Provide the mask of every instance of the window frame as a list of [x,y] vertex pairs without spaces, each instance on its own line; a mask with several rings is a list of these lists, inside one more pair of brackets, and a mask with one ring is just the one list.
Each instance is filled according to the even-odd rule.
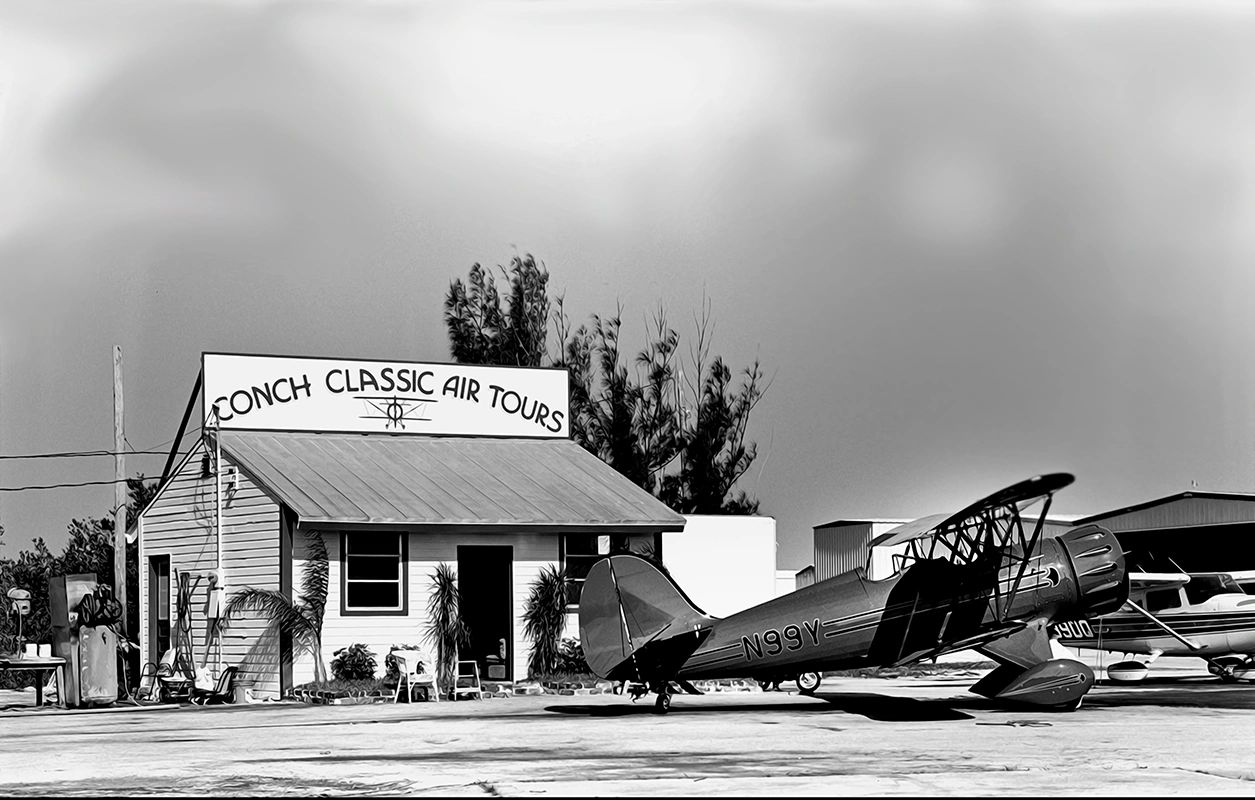
[[353,533],[341,531],[340,536],[340,551],[339,555],[340,571],[340,616],[345,617],[388,616],[408,616],[408,583],[409,573],[408,532],[395,532],[400,542],[398,571],[399,575],[398,587],[400,598],[400,608],[352,608],[347,605],[347,589],[349,581],[347,576],[348,546],[349,536],[382,536],[390,534],[383,532],[359,532]]
[[[559,567],[568,575],[569,558],[572,554],[568,550],[568,537],[591,536],[595,539],[596,554],[580,553],[574,554],[576,558],[592,558],[594,563],[610,555],[622,553],[631,553],[631,538],[637,534],[627,531],[611,531],[594,533],[564,533],[559,535]],[[662,546],[662,533],[655,531],[652,535],[654,553],[661,560]],[[567,601],[565,608],[567,613],[578,613],[580,603]],[[580,584],[579,593],[581,597],[585,578],[571,578],[571,584]]]
[[[564,573],[568,574],[569,559],[572,554],[568,550],[568,537],[577,536],[592,536],[594,540],[594,547],[598,552],[594,554],[582,553],[574,554],[576,558],[589,558],[594,559],[593,563],[609,554],[601,552],[601,537],[606,534],[574,533],[566,533],[559,536],[559,560],[560,566]],[[567,613],[576,613],[579,609],[579,602],[570,602],[569,597],[565,607]],[[582,588],[585,578],[570,578],[571,586],[579,585],[579,592],[582,596]],[[609,550],[609,539],[607,538],[607,550]]]

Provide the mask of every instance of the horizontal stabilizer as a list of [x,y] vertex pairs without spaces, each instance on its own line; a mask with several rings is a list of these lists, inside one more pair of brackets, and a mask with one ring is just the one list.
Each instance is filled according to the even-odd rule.
[[602,678],[644,680],[670,677],[693,652],[709,632],[714,620],[695,606],[677,585],[654,564],[636,555],[618,553],[596,562],[586,577],[580,597],[580,633],[586,659],[593,672]]

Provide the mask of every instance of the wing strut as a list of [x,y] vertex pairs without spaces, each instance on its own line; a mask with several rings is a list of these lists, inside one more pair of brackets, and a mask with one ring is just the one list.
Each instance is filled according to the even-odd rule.
[[1003,612],[999,615],[1001,620],[1005,621],[1013,603],[1031,559],[1032,552],[1040,538],[1049,509],[1053,499],[1053,493],[1046,495],[1041,511],[1031,537],[1026,543],[1024,539],[1024,534],[1022,520],[1018,506],[1015,510],[1015,524],[1020,535],[1022,549],[1021,562],[1014,581],[1007,593],[1007,600]]
[[1184,637],[1154,615],[1150,612],[1131,600],[1127,600],[1126,604],[1138,613],[1142,615],[1173,637],[1185,645],[1193,651],[1197,651],[1203,649],[1201,645]]

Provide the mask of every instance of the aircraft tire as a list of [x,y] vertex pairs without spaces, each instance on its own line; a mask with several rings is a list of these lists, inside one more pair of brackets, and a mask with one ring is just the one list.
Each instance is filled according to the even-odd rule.
[[821,684],[822,678],[821,674],[816,672],[808,672],[799,674],[795,681],[799,692],[804,695],[813,696],[816,692]]
[[1245,665],[1243,658],[1232,656],[1223,656],[1213,660],[1208,663],[1209,672],[1217,676],[1225,683],[1232,683],[1237,682],[1239,678],[1235,673],[1236,669]]
[[655,709],[658,714],[667,714],[671,705],[671,693],[665,690],[660,692],[655,704]]
[[1070,712],[1078,710],[1081,706],[1084,699],[1084,694],[1074,700],[1058,706],[1053,707],[1049,710],[1057,712]]

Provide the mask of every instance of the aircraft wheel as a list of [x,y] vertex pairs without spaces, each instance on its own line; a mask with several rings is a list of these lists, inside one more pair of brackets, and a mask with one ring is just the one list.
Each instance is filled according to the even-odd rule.
[[800,693],[810,696],[814,695],[820,685],[822,679],[820,673],[814,672],[806,672],[799,675],[796,679],[796,684]]
[[1238,678],[1234,671],[1238,668],[1244,666],[1244,661],[1239,657],[1228,656],[1215,659],[1208,663],[1208,668],[1211,673],[1218,676],[1223,682],[1228,683],[1236,682]]
[[1074,711],[1080,708],[1084,699],[1084,695],[1083,695],[1070,702],[1054,707],[1052,710],[1060,712],[1069,712]]
[[655,706],[657,713],[665,714],[669,711],[671,704],[671,693],[665,690],[659,693]]

